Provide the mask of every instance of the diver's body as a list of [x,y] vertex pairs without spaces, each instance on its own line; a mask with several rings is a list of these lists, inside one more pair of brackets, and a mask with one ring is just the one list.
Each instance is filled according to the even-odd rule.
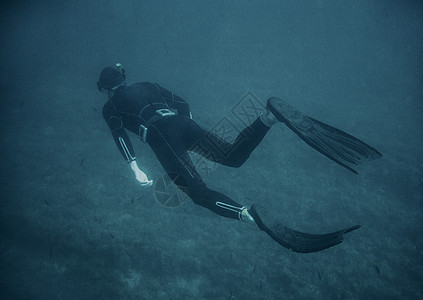
[[326,156],[356,174],[355,166],[382,157],[378,151],[356,138],[338,129],[305,115],[281,99],[274,97],[268,99],[266,109],[256,120],[241,132],[233,143],[228,143],[211,133],[203,129],[192,119],[188,103],[180,97],[156,84],[144,82],[126,86],[125,72],[119,63],[116,68],[107,67],[102,70],[97,86],[99,90],[107,93],[109,99],[103,109],[103,115],[111,131],[118,149],[133,171],[136,179],[142,186],[150,186],[152,182],[138,166],[131,142],[126,132],[128,130],[136,134],[151,147],[163,167],[173,182],[197,204],[201,205],[222,216],[255,224],[279,244],[296,252],[316,252],[333,246],[342,242],[344,234],[359,229],[358,225],[327,234],[309,234],[296,231],[282,225],[279,220],[280,216],[276,212],[275,217],[259,204],[254,204],[249,209],[219,192],[209,189],[201,178],[187,152],[192,151],[204,156],[205,158],[227,166],[238,167],[242,165],[265,136],[271,126],[278,122],[282,122],[309,145]]
[[[192,119],[188,103],[182,98],[154,83],[143,82],[120,87],[103,107],[103,115],[110,128],[116,144],[124,159],[129,163],[133,163],[136,158],[131,142],[125,130],[133,132],[148,143],[169,176],[195,203],[205,207],[222,216],[236,219],[241,218],[241,212],[245,207],[223,194],[208,188],[201,178],[190,158],[188,152],[193,151],[209,159],[226,166],[239,167],[245,162],[251,153],[261,141],[270,128],[259,118],[241,132],[235,142],[230,144],[202,128]],[[168,113],[168,116],[160,116],[157,111]]]

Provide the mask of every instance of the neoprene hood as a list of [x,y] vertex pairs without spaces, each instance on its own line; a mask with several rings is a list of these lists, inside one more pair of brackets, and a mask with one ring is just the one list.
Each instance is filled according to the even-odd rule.
[[125,84],[125,76],[124,72],[118,70],[118,69],[111,67],[105,67],[101,72],[99,77],[99,81],[97,82],[97,86],[99,91],[103,91],[103,89],[108,90],[106,91],[111,91]]

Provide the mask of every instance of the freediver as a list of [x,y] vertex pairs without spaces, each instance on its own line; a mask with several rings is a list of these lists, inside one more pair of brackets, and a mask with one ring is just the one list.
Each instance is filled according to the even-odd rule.
[[[341,243],[344,234],[361,227],[357,225],[336,232],[325,234],[309,234],[295,231],[281,224],[279,220],[267,212],[261,204],[255,204],[249,208],[236,202],[220,192],[209,189],[197,171],[189,155],[190,150],[201,155],[207,154],[207,159],[226,166],[239,167],[246,161],[252,152],[259,144],[272,126],[278,122],[284,123],[308,144],[329,158],[353,172],[357,173],[353,166],[381,157],[378,151],[348,134],[305,115],[279,98],[273,97],[268,99],[266,109],[260,116],[241,132],[233,143],[229,143],[201,127],[193,120],[189,105],[184,99],[155,83],[145,82],[137,83],[127,86],[125,70],[119,63],[114,67],[106,67],[101,71],[97,85],[98,90],[107,94],[108,100],[103,108],[103,116],[110,129],[117,147],[135,175],[135,179],[143,186],[149,186],[154,183],[138,166],[133,147],[126,131],[132,132],[151,147],[157,158],[172,181],[197,204],[206,208],[221,216],[255,224],[281,245],[294,251],[303,253],[319,251]],[[230,151],[219,151],[223,149]]]

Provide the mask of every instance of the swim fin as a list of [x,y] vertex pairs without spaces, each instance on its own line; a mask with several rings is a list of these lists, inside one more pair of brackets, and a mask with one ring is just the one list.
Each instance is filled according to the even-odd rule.
[[279,98],[273,97],[268,99],[267,103],[267,107],[275,116],[279,121],[285,123],[289,128],[309,145],[332,160],[351,171],[358,174],[358,172],[354,167],[360,164],[377,159],[382,157],[382,154],[375,149],[349,134],[306,115]]
[[320,251],[342,243],[344,234],[360,228],[361,226],[357,225],[334,232],[325,234],[309,234],[293,230],[283,225],[266,211],[264,207],[258,204],[254,204],[248,211],[255,221],[257,225],[261,230],[266,232],[271,238],[281,245],[295,252],[302,253],[307,253]]

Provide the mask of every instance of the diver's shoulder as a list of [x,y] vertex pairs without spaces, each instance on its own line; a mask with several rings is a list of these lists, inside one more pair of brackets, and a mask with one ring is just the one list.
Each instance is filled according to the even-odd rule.
[[126,96],[135,95],[141,95],[145,96],[150,95],[154,95],[158,92],[158,88],[157,85],[151,82],[138,82],[140,83],[135,83],[129,86],[125,87],[125,91],[124,92]]
[[107,117],[111,115],[115,110],[115,108],[113,104],[109,99],[103,106],[102,111],[103,117],[107,119]]
[[155,84],[151,82],[138,82],[126,87],[128,90],[128,88],[132,89],[130,88],[137,89],[142,88],[146,89],[155,88]]
[[110,99],[103,105],[103,110],[108,108],[113,107],[113,104]]

